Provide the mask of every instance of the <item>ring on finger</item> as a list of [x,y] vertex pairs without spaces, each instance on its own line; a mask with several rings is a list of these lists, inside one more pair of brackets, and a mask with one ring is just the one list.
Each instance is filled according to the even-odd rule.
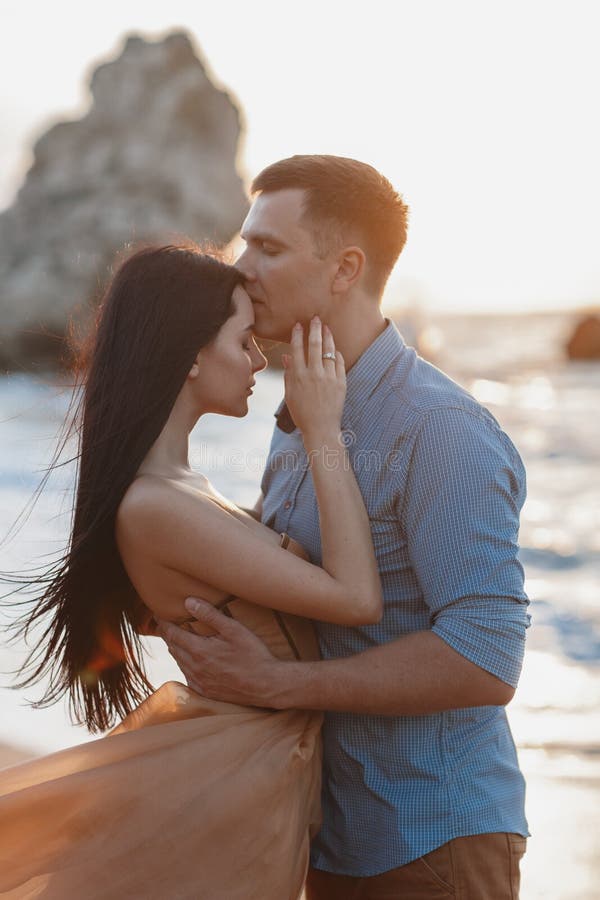
[[322,355],[322,360],[327,360],[325,359],[336,361],[336,354],[333,352],[327,352],[323,354]]

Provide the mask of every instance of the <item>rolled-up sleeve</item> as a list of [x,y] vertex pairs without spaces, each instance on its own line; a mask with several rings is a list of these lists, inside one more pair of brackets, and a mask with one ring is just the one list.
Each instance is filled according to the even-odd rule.
[[462,656],[516,688],[522,665],[526,629],[529,623],[522,565],[518,561],[519,514],[525,499],[525,472],[518,453],[494,420],[459,407],[430,410],[415,428],[406,483],[399,513],[406,536],[410,559],[431,615],[431,629]]

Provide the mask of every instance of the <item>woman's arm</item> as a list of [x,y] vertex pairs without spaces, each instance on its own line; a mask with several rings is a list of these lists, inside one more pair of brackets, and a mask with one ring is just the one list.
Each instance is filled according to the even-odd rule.
[[[376,595],[380,619],[382,608],[381,589],[377,563],[373,547],[369,519],[341,434],[341,423],[346,391],[345,367],[342,355],[336,352],[332,334],[327,326],[322,329],[319,319],[312,319],[308,336],[308,353],[305,359],[302,326],[296,325],[291,338],[292,357],[284,359],[286,403],[296,425],[301,431],[311,470],[319,511],[323,568],[334,578],[353,585],[355,592],[367,596]],[[324,353],[335,356],[335,360],[322,358]]]
[[[355,625],[377,622],[381,614],[381,592],[367,514],[353,473],[338,439],[345,391],[345,379],[342,360],[322,362],[321,325],[312,324],[308,363],[304,358],[301,330],[292,337],[293,355],[286,371],[286,392],[296,423],[302,428],[322,518],[323,568],[317,567],[268,542],[236,518],[187,485],[146,477],[137,478],[121,504],[116,529],[123,539],[147,554],[150,547],[154,561],[219,589],[264,606],[333,623]],[[325,347],[333,343],[327,335]]]

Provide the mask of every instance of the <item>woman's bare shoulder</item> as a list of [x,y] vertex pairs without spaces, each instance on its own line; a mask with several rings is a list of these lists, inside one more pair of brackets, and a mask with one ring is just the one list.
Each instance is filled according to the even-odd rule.
[[189,516],[190,504],[193,503],[194,513],[200,519],[211,513],[211,502],[204,497],[201,488],[185,481],[146,474],[136,477],[127,490],[118,508],[116,520],[117,528],[125,532],[134,531],[139,535],[141,529],[146,539],[154,532],[169,528],[178,520]]
[[181,491],[181,485],[177,480],[167,479],[154,475],[144,474],[136,476],[127,489],[119,506],[118,512],[121,517],[126,516],[136,515],[156,505],[164,503],[166,499],[171,499]]
[[[218,492],[204,478],[174,479],[145,475],[141,475],[132,483],[123,499],[117,515],[116,528],[117,542],[122,553],[133,552],[158,558],[166,565],[186,571],[192,570],[195,577],[200,578],[199,569],[193,567],[192,562],[206,557],[206,546],[213,546],[213,553],[221,557],[227,547],[236,552],[248,552],[255,555],[259,547],[248,550],[248,541],[250,533],[262,543],[278,546],[281,537],[266,526],[239,510]],[[303,556],[303,552],[293,549],[293,555]]]

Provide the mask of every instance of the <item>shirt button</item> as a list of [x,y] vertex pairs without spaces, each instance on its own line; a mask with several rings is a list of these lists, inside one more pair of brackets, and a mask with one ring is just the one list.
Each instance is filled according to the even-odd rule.
[[292,504],[290,500],[286,500],[284,504],[284,508],[285,510],[289,510],[291,508]]

